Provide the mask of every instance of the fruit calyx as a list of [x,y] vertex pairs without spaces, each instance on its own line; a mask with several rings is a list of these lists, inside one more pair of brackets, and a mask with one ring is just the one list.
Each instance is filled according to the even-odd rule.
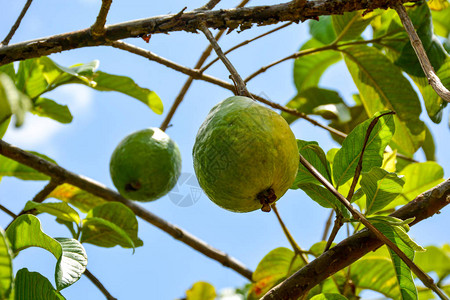
[[271,204],[272,204],[276,201],[277,197],[273,189],[271,188],[269,188],[259,193],[258,194],[256,197],[260,202],[262,205],[261,210],[265,212],[270,212],[271,210]]

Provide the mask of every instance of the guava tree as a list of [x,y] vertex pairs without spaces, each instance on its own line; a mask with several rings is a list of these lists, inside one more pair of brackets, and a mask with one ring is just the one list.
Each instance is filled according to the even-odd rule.
[[[33,2],[28,0],[0,46],[0,137],[25,124],[30,114],[70,125],[75,115],[57,99],[50,99],[52,92],[70,84],[84,85],[95,90],[120,93],[137,99],[155,114],[165,114],[159,128],[167,132],[182,131],[173,119],[182,101],[194,101],[186,94],[194,82],[203,81],[228,91],[228,96],[237,95],[271,108],[293,128],[297,122],[308,122],[316,126],[313,132],[318,136],[331,136],[335,147],[324,151],[317,141],[305,141],[297,136],[298,158],[295,150],[294,166],[299,162],[294,182],[289,182],[291,193],[296,193],[328,212],[323,235],[315,238],[313,246],[305,247],[289,229],[296,225],[285,223],[275,203],[279,197],[269,193],[243,209],[231,204],[227,209],[237,211],[262,210],[252,214],[261,220],[272,210],[292,249],[274,244],[271,251],[259,257],[257,267],[252,270],[232,256],[216,248],[184,229],[151,212],[152,207],[129,199],[100,183],[64,167],[68,162],[52,160],[47,154],[28,151],[0,139],[0,177],[13,177],[23,180],[45,182],[31,201],[20,203],[21,211],[12,211],[0,198],[0,208],[9,219],[2,224],[0,244],[0,299],[64,299],[64,289],[73,285],[84,275],[109,299],[115,299],[111,287],[102,284],[102,274],[93,275],[89,270],[87,244],[98,246],[107,256],[110,247],[119,246],[138,252],[148,247],[138,236],[138,221],[152,225],[199,253],[244,277],[247,284],[236,284],[228,295],[219,295],[208,280],[193,282],[189,290],[177,293],[190,300],[226,299],[359,299],[368,289],[391,299],[450,299],[450,251],[448,231],[442,223],[442,245],[421,246],[408,235],[411,226],[433,221],[450,201],[450,183],[436,159],[448,164],[448,156],[437,157],[431,123],[444,127],[445,108],[450,99],[450,5],[448,0],[415,1],[391,0],[347,1],[325,0],[294,0],[286,3],[248,4],[249,0],[243,0],[234,8],[219,0],[212,0],[193,10],[168,4],[172,13],[105,26],[106,20],[115,3],[104,0],[90,27],[76,31],[10,44]],[[52,54],[89,47],[104,50],[104,46],[163,65],[176,75],[183,74],[187,79],[174,100],[159,98],[157,85],[151,90],[138,84],[132,73],[119,75],[100,70],[98,60],[64,67]],[[306,27],[310,35],[297,51],[268,64],[259,62],[256,47],[247,62],[257,70],[244,77],[240,70],[246,66],[233,64],[228,58],[254,42],[280,33],[285,27]],[[175,33],[203,39],[209,43],[192,69],[148,50],[156,38],[172,39]],[[275,66],[292,63],[296,95],[290,99],[273,101],[263,93],[253,91],[249,82],[266,72],[277,72]],[[54,280],[26,268],[14,269],[15,257],[22,251],[31,247],[43,248],[56,258]],[[357,91],[350,100],[341,96],[342,89],[325,88],[321,80],[328,69],[342,62]],[[266,123],[244,120],[245,138],[232,137],[238,144],[236,156],[246,151],[256,127]],[[229,172],[226,178],[232,178],[247,167],[241,163],[230,169],[224,168],[223,154],[211,159],[218,174]],[[51,237],[41,225],[41,220],[51,215],[53,227],[63,226],[67,235]],[[260,152],[269,151],[277,133],[257,137]],[[221,64],[227,68],[226,80],[209,74],[209,68]],[[259,181],[243,180],[228,186],[230,193],[236,188],[251,189],[246,183]],[[226,51],[221,49],[221,41],[230,36],[235,45]],[[184,275],[183,265],[178,265],[170,281]],[[140,298],[158,299],[151,291],[143,289]],[[268,177],[270,171],[252,172],[247,176]],[[210,146],[221,151],[228,146],[219,143]],[[250,39],[240,39],[239,32],[252,34]],[[264,230],[258,230],[253,233],[264,239]],[[131,184],[129,190],[139,190],[140,184]],[[131,155],[130,160],[139,161],[139,154]],[[209,109],[223,98],[212,103],[204,103]],[[266,32],[251,33],[269,26]],[[194,222],[201,222],[200,216],[193,216]],[[77,297],[85,297],[81,288]],[[133,279],[124,278],[130,286]],[[248,164],[255,164],[249,155]],[[277,87],[275,83],[264,92]],[[181,46],[177,50],[188,51]]]

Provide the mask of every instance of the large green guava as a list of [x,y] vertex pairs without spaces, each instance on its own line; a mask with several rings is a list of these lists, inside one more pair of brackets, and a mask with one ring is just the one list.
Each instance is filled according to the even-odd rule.
[[165,195],[173,188],[177,181],[181,171],[181,155],[177,145],[168,135],[158,128],[149,128],[132,133],[127,136],[121,141],[112,154],[110,162],[110,172],[112,180],[119,193],[128,199],[140,201],[153,201]]
[[299,163],[298,149],[295,137],[286,121],[277,113],[257,103],[250,98],[239,96],[235,96],[226,99],[213,107],[198,132],[193,150],[194,168],[200,185],[210,199],[219,206],[235,212],[249,212],[260,208],[264,211],[270,211],[270,205],[284,195],[295,179]]

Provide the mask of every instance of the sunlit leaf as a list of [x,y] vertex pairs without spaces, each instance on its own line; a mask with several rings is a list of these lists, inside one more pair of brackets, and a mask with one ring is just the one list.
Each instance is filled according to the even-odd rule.
[[311,183],[307,183],[303,184],[299,184],[298,187],[304,191],[310,198],[323,207],[328,208],[332,208],[340,212],[346,219],[350,218],[350,213],[340,201],[327,189],[321,186]]
[[250,292],[248,296],[248,300],[258,299],[261,297],[274,286],[296,271],[302,266],[304,265],[303,261],[292,251],[286,248],[281,247],[273,250],[266,255],[259,263],[252,276],[253,282]]
[[391,152],[385,152],[383,155],[383,163],[381,167],[382,168],[387,171],[390,172],[395,172],[396,170],[397,155],[397,151],[395,150]]
[[345,123],[350,121],[351,119],[351,114],[349,108],[343,103],[338,103],[336,104],[327,104],[321,105],[317,107],[313,110],[313,113],[321,116],[325,119],[330,120],[336,120],[341,123]]
[[[298,92],[303,91],[310,87],[317,87],[318,84],[322,75],[328,67],[342,59],[339,53],[334,51],[321,51],[319,52],[302,56],[296,59],[294,63],[294,81]],[[313,38],[312,38],[301,47],[300,51],[306,52],[313,51],[311,49],[326,46],[321,42]]]
[[15,126],[18,127],[22,125],[24,121],[26,112],[30,110],[32,105],[30,100],[27,96],[17,89],[14,83],[10,77],[4,73],[0,73],[0,122],[4,127],[3,123],[7,121],[14,113],[15,117]]
[[427,3],[430,8],[430,9],[438,11],[442,10],[449,7],[449,3],[448,0],[429,0]]
[[[3,156],[0,156],[0,177],[5,176],[9,176],[18,178],[24,180],[47,180],[51,179],[47,176],[31,168]],[[29,152],[42,158],[55,164],[55,161],[48,157],[42,154],[31,151]]]
[[39,247],[48,251],[54,255],[57,260],[62,256],[62,248],[59,242],[49,236],[42,231],[41,224],[38,218],[29,214],[24,214],[15,219],[11,224],[6,231],[7,236],[11,244],[11,248],[16,256],[21,250],[31,247]]
[[355,11],[351,12],[346,12],[341,15],[332,15],[332,21],[333,27],[340,41],[343,41],[357,39],[364,31],[374,17],[376,16],[377,12],[367,13],[363,16],[363,11]]
[[27,268],[23,268],[18,271],[16,275],[15,282],[15,300],[28,300],[32,299],[53,300],[64,300],[65,298],[57,291],[54,288],[48,279],[36,272],[29,272]]
[[15,79],[15,72],[14,63],[10,63],[5,65],[0,66],[0,73],[4,73],[9,76],[12,80],[14,83]]
[[13,253],[6,235],[2,228],[0,228],[0,299],[7,299],[11,291],[13,284],[13,270],[12,263]]
[[436,161],[435,152],[436,149],[434,139],[427,125],[426,127],[425,127],[426,131],[426,136],[423,144],[422,147],[423,150],[427,160],[430,161]]
[[[343,104],[343,101],[339,94],[335,91],[320,88],[316,87],[311,87],[299,92],[295,97],[286,104],[287,107],[295,109],[306,114],[320,114],[314,111],[318,106],[329,104]],[[282,116],[285,118],[288,123],[291,123],[298,119],[298,117],[288,113],[282,112]]]
[[3,137],[7,130],[11,120],[11,117],[9,117],[4,120],[5,121],[0,122],[0,138],[4,138]]
[[[415,286],[411,271],[404,261],[394,252],[390,249],[389,250],[390,254],[393,262],[397,280],[400,287],[400,292],[403,300],[414,300],[418,299],[417,290],[416,286]],[[390,226],[384,223],[376,222],[372,224],[379,230],[401,250],[409,259],[414,260],[414,250],[407,245],[404,241],[398,234],[395,228],[401,228],[394,226]]]
[[447,7],[447,8],[441,11],[432,11],[432,17],[434,28],[434,33],[442,37],[446,38],[449,36],[450,32],[450,7]]
[[313,20],[309,20],[308,24],[309,26],[309,32],[312,37],[324,44],[329,44],[333,42],[336,38],[336,35],[333,26],[332,21],[332,17],[330,16],[325,16],[325,15],[319,17],[319,21]]
[[62,254],[58,261],[55,272],[55,279],[58,292],[59,291],[71,285],[77,281],[85,271],[87,263],[87,255],[85,250],[79,241],[75,239],[69,238],[55,238],[60,244],[62,248]]
[[83,220],[82,234],[80,239],[82,243],[89,243],[103,247],[112,247],[119,245],[125,248],[135,248],[143,245],[143,242],[137,237],[138,229],[138,223],[135,214],[127,207],[123,204],[118,202],[110,202],[94,208],[90,210],[85,220]]
[[201,282],[201,281],[193,284],[193,285],[190,289],[186,291],[186,300],[212,300],[216,299],[216,294],[214,286],[206,282]]
[[47,117],[57,121],[61,123],[69,123],[72,121],[73,117],[69,109],[66,105],[61,105],[50,99],[41,97],[34,102],[34,106],[31,112],[42,117]]
[[313,296],[315,297],[310,298],[310,300],[344,300],[348,299],[344,296],[340,294],[334,293],[322,293],[324,294],[320,294]]
[[[355,105],[355,106],[348,108],[350,115],[351,119],[347,122],[342,122],[339,120],[333,120],[329,125],[329,126],[347,134],[351,132],[357,125],[363,122],[369,118],[363,106],[361,105]],[[331,134],[332,138],[339,143],[342,144],[344,138],[335,134]]]
[[[333,163],[333,176],[334,182],[337,187],[344,184],[348,180],[353,177],[361,154],[367,130],[373,118],[371,118],[357,126],[347,137],[344,141],[341,148],[335,155]],[[395,130],[393,119],[392,115],[385,115],[380,118],[374,127],[369,137],[363,157],[362,172],[367,172],[373,167],[379,167],[382,163],[384,150],[389,142]]]
[[426,251],[417,253],[414,261],[423,271],[427,272],[435,272],[439,278],[443,278],[445,276],[450,274],[450,252],[444,250],[444,247],[439,248],[439,247],[433,245],[425,247]]
[[40,213],[47,213],[57,217],[59,219],[71,222],[75,222],[76,224],[80,224],[81,220],[76,210],[69,206],[66,202],[46,203],[37,203],[33,201],[28,201],[25,206],[24,210],[27,211],[33,209],[37,210]]
[[[343,49],[346,64],[360,93],[361,100],[368,115],[372,115],[380,111],[388,109],[396,112],[394,118],[396,130],[391,142],[391,147],[408,156],[411,157],[421,145],[425,137],[424,124],[419,118],[421,111],[420,101],[416,93],[409,82],[403,75],[400,69],[388,60],[380,51],[373,47],[363,46],[355,46]],[[395,81],[395,85],[391,84]]]
[[360,185],[366,196],[366,214],[370,215],[382,209],[397,197],[402,192],[402,188],[404,184],[404,181],[396,175],[378,167],[374,167],[368,172],[363,172],[361,178]]
[[[300,154],[322,174],[327,180],[331,182],[330,168],[324,152],[320,147],[317,142],[310,142],[301,140],[297,140],[298,149]],[[299,189],[298,184],[311,183],[320,184],[316,178],[303,166],[303,164],[299,163],[299,167],[297,175],[295,180],[291,188],[294,189]]]
[[87,192],[69,184],[61,184],[51,192],[47,198],[53,198],[58,199],[73,205],[79,209],[83,212],[87,212],[91,209],[97,206],[107,203],[107,201],[99,197],[93,195]]

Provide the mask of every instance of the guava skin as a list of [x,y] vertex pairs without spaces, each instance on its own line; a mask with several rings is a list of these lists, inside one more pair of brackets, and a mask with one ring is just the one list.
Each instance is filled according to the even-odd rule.
[[208,197],[215,203],[223,208],[235,212],[249,212],[266,207],[261,202],[261,195],[268,195],[272,197],[270,203],[274,202],[284,195],[294,181],[297,173],[299,162],[298,148],[295,137],[286,121],[280,115],[248,98],[240,96],[235,96],[226,99],[213,107],[198,132],[193,150],[194,168],[200,185]]
[[177,144],[166,134],[158,128],[149,128],[132,133],[127,136],[121,141],[112,154],[110,162],[110,175],[115,186],[121,195],[128,199],[146,202],[153,201],[160,198],[168,193],[175,185],[181,173],[181,155]]

